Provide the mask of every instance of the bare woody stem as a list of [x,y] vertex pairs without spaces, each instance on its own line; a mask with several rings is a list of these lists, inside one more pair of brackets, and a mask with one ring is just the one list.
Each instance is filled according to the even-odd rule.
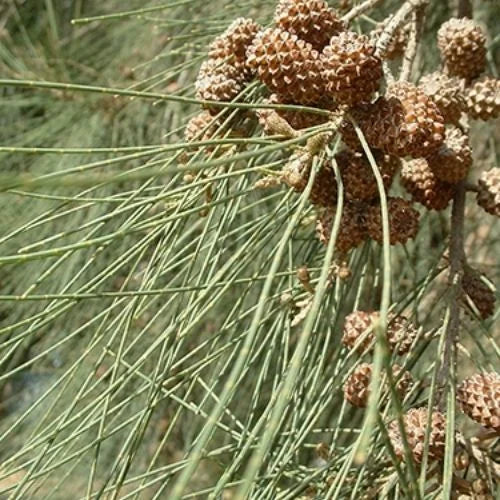
[[348,23],[368,10],[372,8],[383,0],[365,0],[364,2],[353,8],[346,14],[341,18],[344,22]]
[[425,7],[429,2],[429,0],[407,0],[394,15],[385,27],[380,37],[377,42],[376,54],[383,59],[389,45],[393,37],[395,32],[403,23],[406,18],[413,12],[418,9]]
[[[459,335],[461,310],[460,305],[460,298],[462,291],[462,280],[465,262],[464,243],[464,231],[466,188],[466,182],[462,181],[457,184],[453,201],[450,230],[449,259],[450,264],[448,281],[450,288],[448,316],[448,321],[446,326],[443,362],[439,375],[439,385],[442,389],[451,375],[455,373],[458,337]],[[458,0],[458,7],[457,12],[459,18],[472,14],[472,8],[470,0]]]

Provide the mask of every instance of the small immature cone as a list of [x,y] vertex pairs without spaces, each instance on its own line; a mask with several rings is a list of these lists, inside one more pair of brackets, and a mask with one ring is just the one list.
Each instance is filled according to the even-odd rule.
[[276,25],[288,32],[311,44],[316,50],[321,51],[328,43],[331,37],[344,30],[345,26],[336,12],[328,6],[327,2],[323,0],[280,0],[277,7],[274,18]]
[[[361,207],[347,202],[343,206],[339,229],[335,245],[336,250],[343,254],[361,245],[367,238],[367,234],[362,215],[362,211]],[[331,237],[336,214],[336,207],[332,206],[323,211],[320,215],[317,221],[316,232],[318,238],[323,244],[327,245]]]
[[322,64],[319,53],[314,49],[312,45],[279,28],[269,28],[257,35],[247,51],[247,65],[256,72],[258,78],[273,92],[292,102],[299,104],[313,104],[319,102],[324,95],[324,86],[322,76]]
[[485,77],[473,83],[471,87],[466,90],[466,109],[468,114],[471,118],[485,121],[494,119],[500,117],[500,79],[496,79],[491,77]]
[[351,105],[369,101],[374,93],[379,88],[379,84],[383,74],[381,61],[375,54],[375,45],[371,43],[368,37],[350,31],[346,31],[332,37],[328,46],[322,52],[323,74],[326,84],[327,92],[339,103]]
[[[391,245],[404,244],[409,240],[415,238],[419,228],[419,213],[413,208],[411,203],[402,198],[396,197],[387,197],[388,212],[389,232],[389,240]],[[380,205],[372,205],[368,210],[366,214],[366,226],[370,237],[379,244],[383,244],[383,228],[381,210]]]
[[448,205],[453,197],[455,190],[454,185],[445,182],[439,179],[427,160],[422,158],[409,161],[404,164],[401,173],[401,182],[406,191],[412,195],[413,200],[425,206],[429,210],[444,210]]
[[440,72],[433,72],[422,77],[419,83],[419,87],[430,97],[434,100],[444,118],[445,123],[457,124],[466,108],[466,102],[464,92],[464,81],[457,77],[453,77]]
[[470,81],[480,75],[486,67],[486,38],[480,26],[472,20],[467,18],[452,18],[443,24],[438,31],[438,46],[447,71],[451,75],[464,78]]
[[493,315],[495,310],[495,294],[490,288],[481,278],[481,273],[471,267],[466,265],[464,268],[464,272],[462,280],[462,288],[464,296],[463,301],[467,311],[469,310],[469,306],[467,299],[471,301],[478,312],[480,317],[484,320]]
[[472,163],[472,150],[469,144],[469,137],[457,127],[451,127],[446,130],[446,137],[444,142],[438,150],[432,155],[428,157],[429,166],[439,180],[449,183],[456,183],[466,178]]
[[[428,432],[427,419],[428,421],[428,411],[426,407],[409,410],[403,417],[403,421],[409,448],[416,463],[419,464],[423,461],[425,437]],[[446,418],[440,411],[434,410],[431,417],[431,427],[429,437],[428,459],[430,461],[443,460],[445,449]],[[397,421],[393,421],[389,426],[389,437],[392,445],[397,456],[401,459],[405,458],[403,439]]]
[[[373,365],[368,363],[360,363],[346,381],[344,385],[344,397],[351,405],[361,408],[366,407],[370,394],[369,387],[373,369]],[[394,365],[392,368],[394,379],[399,379],[396,385],[396,389],[402,399],[405,396],[412,384],[412,378],[410,373],[404,370],[398,365]]]
[[462,411],[471,418],[485,427],[500,432],[500,375],[494,371],[489,373],[479,373],[465,379],[457,389],[457,400]]
[[492,215],[500,218],[500,167],[496,167],[482,173],[478,181],[478,187],[477,202],[479,206]]
[[[342,343],[347,347],[351,349],[363,338],[359,347],[361,351],[365,350],[371,345],[375,338],[373,330],[374,324],[378,319],[381,314],[377,311],[360,311],[358,310],[346,316],[343,329]],[[400,355],[407,353],[412,347],[418,333],[416,327],[404,316],[390,313],[386,335],[388,345],[390,350]]]

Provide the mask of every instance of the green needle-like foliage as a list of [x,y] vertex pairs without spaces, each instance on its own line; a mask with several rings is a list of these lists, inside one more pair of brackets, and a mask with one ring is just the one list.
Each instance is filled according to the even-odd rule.
[[[454,457],[459,445],[450,435],[459,425],[475,468],[470,472],[496,486],[498,467],[473,454],[473,426],[455,404],[456,382],[479,370],[499,372],[499,309],[487,320],[461,314],[459,339],[451,348],[449,331],[458,297],[446,281],[449,241],[454,229],[448,211],[423,213],[417,238],[403,246],[389,246],[386,191],[373,156],[369,155],[377,179],[384,225],[384,243],[367,242],[342,257],[335,251],[345,187],[338,185],[337,213],[328,245],[322,245],[315,236],[315,208],[307,201],[323,158],[332,159],[340,147],[340,136],[330,122],[293,137],[265,135],[253,115],[265,96],[261,83],[251,83],[234,102],[220,106],[220,124],[241,123],[246,134],[219,133],[187,143],[183,135],[187,122],[201,109],[193,86],[210,41],[239,16],[252,17],[263,26],[270,26],[275,4],[261,0],[236,3],[227,1],[9,0],[0,9],[0,391],[0,496],[15,499],[152,499],[435,498],[456,488]],[[396,457],[387,429],[389,421],[400,421],[408,408],[439,406],[449,416],[446,452],[442,466],[413,464],[409,442],[403,437],[405,460]],[[484,270],[492,282],[499,281],[499,224],[471,203],[465,214],[464,244],[470,266]],[[283,186],[260,190],[254,185],[265,176],[278,177],[291,154],[325,131],[330,133],[328,144],[316,158],[304,192],[298,194]],[[453,11],[447,2],[432,1],[411,73],[416,78],[439,65],[434,33]],[[346,348],[342,341],[345,315],[357,310],[381,310],[373,355]],[[499,138],[494,122],[470,125],[476,168],[470,177],[473,184],[479,172],[499,165]],[[364,412],[345,401],[342,387],[361,359],[373,363],[376,388]],[[401,356],[389,353],[385,335],[389,312],[404,312],[419,329],[412,350]],[[477,1],[476,17],[489,27],[488,68],[498,78],[498,4]],[[353,28],[366,31],[398,9],[402,2],[387,0],[353,20]],[[415,384],[404,398],[398,393],[391,367],[394,361],[412,373]],[[300,266],[308,266],[309,284],[296,277]],[[452,347],[459,364],[449,362]]]

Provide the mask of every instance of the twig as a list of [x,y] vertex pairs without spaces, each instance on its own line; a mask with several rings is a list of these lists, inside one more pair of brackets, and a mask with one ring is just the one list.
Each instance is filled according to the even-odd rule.
[[459,17],[465,17],[472,18],[473,12],[472,8],[472,4],[470,0],[458,0],[457,10],[458,16]]
[[428,3],[429,0],[407,0],[396,13],[384,29],[377,42],[376,55],[383,59],[396,30],[401,26],[407,16],[417,9],[425,7]]
[[425,13],[423,6],[413,12],[410,26],[410,30],[408,42],[405,52],[400,77],[401,82],[409,79],[412,70],[418,47],[418,41],[421,35],[424,15]]
[[[453,202],[450,232],[449,259],[450,265],[449,284],[451,288],[449,300],[449,320],[446,326],[445,337],[445,343],[443,357],[443,362],[438,380],[441,391],[439,398],[442,406],[444,403],[445,385],[450,376],[451,366],[456,367],[456,358],[458,338],[460,323],[460,299],[462,284],[462,280],[464,265],[466,261],[464,249],[464,230],[466,187],[465,181],[462,181],[457,184]],[[472,14],[472,6],[470,0],[458,0],[457,16],[462,17]]]
[[353,8],[346,14],[341,19],[346,23],[348,23],[357,17],[373,7],[377,5],[376,4],[381,2],[381,0],[364,0],[366,1]]

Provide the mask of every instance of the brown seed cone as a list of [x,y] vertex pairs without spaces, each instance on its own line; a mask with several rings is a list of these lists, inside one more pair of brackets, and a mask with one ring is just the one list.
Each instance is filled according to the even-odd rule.
[[324,95],[324,86],[322,76],[322,65],[319,54],[310,44],[279,28],[265,30],[257,35],[247,51],[247,65],[257,72],[257,76],[273,92],[280,94],[283,98],[299,104],[310,104],[319,102]]
[[469,142],[469,136],[456,127],[451,127],[446,130],[446,137],[444,142],[436,153],[427,158],[429,166],[437,178],[442,181],[453,184],[458,182],[466,177],[472,164],[472,151]]
[[336,205],[337,197],[337,181],[333,170],[328,162],[325,162],[316,174],[312,188],[309,197],[310,202],[314,205],[325,207],[330,207]]
[[301,39],[310,43],[316,50],[321,51],[328,43],[331,37],[337,34],[345,29],[345,25],[335,11],[329,7],[326,1],[322,0],[280,0],[277,7],[274,18],[276,25]]
[[407,192],[412,195],[413,200],[423,205],[429,210],[443,210],[446,208],[453,197],[455,189],[454,184],[449,184],[439,180],[426,159],[421,158],[409,161],[404,164],[401,173],[401,183]]
[[462,282],[462,288],[464,295],[464,302],[468,310],[469,306],[467,299],[468,299],[473,303],[479,314],[482,319],[485,319],[493,315],[495,310],[495,294],[481,278],[481,273],[469,266],[465,266]]
[[212,59],[225,62],[231,65],[237,69],[241,78],[247,79],[252,76],[252,71],[246,64],[246,51],[261,28],[258,24],[251,19],[240,17],[233,21],[223,34],[214,39],[209,48],[209,58]]
[[379,98],[376,102],[371,124],[366,131],[368,142],[390,154],[401,156],[409,155],[413,157],[427,156],[439,148],[444,139],[445,132],[444,119],[437,106],[422,90],[409,82],[399,81],[389,86],[385,98]]
[[[346,202],[343,207],[340,226],[335,245],[336,250],[341,253],[346,253],[362,244],[366,240],[367,235],[362,216],[362,209],[355,205]],[[327,246],[331,236],[336,213],[336,207],[330,207],[321,213],[317,221],[316,231],[319,240]]]
[[[195,85],[196,91],[196,98],[204,100],[210,100],[220,102],[230,102],[243,90],[243,83],[240,71],[236,67],[226,63],[221,63],[220,60],[210,59],[202,63]],[[221,107],[207,105],[206,108],[215,113],[220,111]]]
[[[277,110],[277,113],[289,123],[291,127],[297,130],[317,126],[327,122],[328,120],[328,116],[306,112],[287,110]],[[314,105],[315,107],[333,112],[339,108],[332,99],[324,97],[318,104]],[[270,104],[295,104],[276,94],[272,94],[266,102]]]
[[489,373],[479,373],[465,379],[460,385],[457,390],[457,400],[463,412],[484,427],[500,431],[500,375],[494,371]]
[[332,37],[328,46],[322,52],[323,68],[323,74],[326,84],[327,92],[335,98],[337,102],[350,105],[369,101],[375,91],[379,89],[379,84],[383,74],[381,61],[375,54],[375,45],[371,43],[368,37],[351,31],[347,31]]
[[447,71],[451,75],[459,76],[468,80],[474,79],[485,69],[486,63],[486,38],[482,30],[479,25],[470,19],[466,18],[452,18],[441,26],[438,32],[438,46]]
[[439,72],[435,72],[424,76],[420,81],[419,86],[426,94],[434,100],[443,116],[446,123],[457,124],[462,114],[466,107],[464,92],[464,81],[456,77],[452,77]]
[[[389,239],[391,245],[399,244],[405,244],[409,239],[413,239],[417,234],[419,227],[419,213],[413,208],[411,203],[403,198],[395,197],[388,197],[387,201],[389,222]],[[380,244],[383,242],[383,231],[381,211],[379,204],[370,207],[366,214],[366,221],[368,233],[371,238]]]
[[[366,156],[362,153],[357,153],[350,150],[343,150],[335,156],[341,175],[345,192],[346,199],[357,201],[370,201],[378,196],[378,189],[375,177],[371,166]],[[391,157],[380,152],[374,151],[374,156],[383,179],[385,188],[388,189],[392,183],[395,174],[400,162],[398,158]]]
[[500,80],[490,77],[484,77],[473,84],[466,92],[466,106],[468,115],[475,119],[485,120],[486,121],[500,117]]
[[[373,367],[373,365],[368,363],[360,363],[355,369],[345,382],[344,387],[344,396],[347,401],[353,405],[360,408],[366,407],[370,393],[369,388]],[[412,378],[410,373],[396,364],[392,367],[393,377],[398,380],[396,384],[396,389],[402,399],[405,396],[412,384]]]
[[[423,461],[425,437],[428,432],[427,422],[428,418],[428,410],[425,408],[411,409],[403,416],[403,423],[409,447],[416,463],[420,464]],[[433,461],[440,460],[444,457],[446,428],[446,417],[440,412],[436,410],[432,412],[431,421],[431,428],[429,438],[428,460]],[[389,426],[389,438],[396,454],[401,459],[405,458],[403,441],[397,421],[393,421]]]
[[478,180],[478,187],[477,202],[479,206],[489,213],[497,217],[500,217],[500,167],[496,167],[482,173]]
[[[329,164],[325,162],[316,173],[311,191],[309,195],[309,201],[314,205],[326,207],[335,205],[337,197],[337,184],[333,170]],[[297,192],[302,192],[306,187],[312,167],[312,156],[306,152],[302,152],[293,155],[283,170],[282,175],[282,181]]]
[[[373,325],[380,315],[379,311],[355,311],[346,317],[344,322],[342,343],[346,346],[352,349],[362,336],[363,338],[359,347],[362,352],[371,345],[374,339]],[[417,328],[404,316],[390,313],[388,319],[388,326],[386,336],[388,344],[390,350],[400,355],[407,353],[411,348],[417,336],[418,332]]]
[[[389,42],[384,52],[383,58],[385,59],[392,60],[403,56],[405,50],[408,43],[410,28],[410,24],[405,24],[396,29],[392,38]],[[370,34],[370,35],[375,45],[382,34],[385,27],[385,23],[378,23]]]
[[[202,111],[190,119],[184,131],[184,135],[186,142],[201,141],[205,141],[213,139],[218,135],[223,135],[223,131],[219,130],[221,123],[217,120],[207,111]],[[205,146],[207,151],[212,151],[214,147]]]
[[[358,125],[368,142],[369,134],[368,132],[371,125],[371,119],[376,109],[375,105],[368,103],[364,103],[351,108],[348,112]],[[339,127],[339,132],[345,145],[352,151],[363,151],[363,149],[353,125],[350,120],[346,118],[341,123]]]

